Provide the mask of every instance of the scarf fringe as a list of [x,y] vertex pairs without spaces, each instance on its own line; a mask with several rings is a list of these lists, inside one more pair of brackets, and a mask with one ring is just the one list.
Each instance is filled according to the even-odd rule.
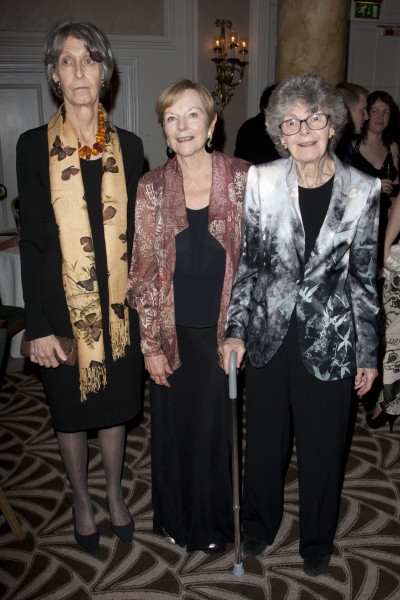
[[125,319],[110,323],[110,332],[112,351],[113,360],[115,361],[124,356],[125,356],[125,346],[130,345],[129,324],[129,320]]
[[80,369],[80,380],[81,402],[87,401],[87,393],[94,393],[98,391],[101,386],[105,387],[107,383],[106,376],[106,371],[105,364],[97,366]]

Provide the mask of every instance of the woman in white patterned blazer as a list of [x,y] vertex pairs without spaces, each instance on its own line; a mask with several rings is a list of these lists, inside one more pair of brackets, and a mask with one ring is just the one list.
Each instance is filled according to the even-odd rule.
[[375,279],[380,182],[340,162],[332,153],[346,122],[346,110],[338,91],[320,77],[313,75],[295,75],[277,86],[265,111],[267,130],[284,159],[249,169],[244,203],[242,248],[228,315],[225,344],[220,347],[227,370],[231,350],[236,350],[238,367],[246,352],[247,420],[247,438],[243,509],[244,553],[255,556],[273,543],[283,514],[284,469],[290,445],[292,421],[295,435],[299,476],[300,516],[300,553],[305,573],[312,576],[320,575],[330,563],[340,498],[343,455],[354,375],[356,392],[361,396],[369,390],[377,373],[378,308]]

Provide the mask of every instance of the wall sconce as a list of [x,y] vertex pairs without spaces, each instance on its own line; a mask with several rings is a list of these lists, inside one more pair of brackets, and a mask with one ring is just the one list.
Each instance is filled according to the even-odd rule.
[[[216,81],[215,90],[212,95],[220,109],[220,116],[222,121],[224,121],[224,112],[226,105],[232,100],[233,94],[233,90],[242,82],[245,66],[249,63],[245,60],[248,53],[249,40],[248,37],[242,37],[239,42],[238,32],[231,30],[232,26],[232,22],[228,20],[222,20],[218,19],[215,24],[216,27],[220,27],[220,34],[213,37],[213,51],[216,55],[212,60],[216,65]],[[227,43],[225,36],[225,28],[230,30]],[[227,45],[230,50],[230,56],[228,59]],[[240,58],[235,57],[237,52],[240,54]],[[239,79],[233,81],[236,74]]]

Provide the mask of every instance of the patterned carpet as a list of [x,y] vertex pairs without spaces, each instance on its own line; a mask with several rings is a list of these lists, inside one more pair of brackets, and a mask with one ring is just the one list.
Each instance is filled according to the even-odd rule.
[[89,481],[97,522],[101,535],[101,548],[96,558],[80,550],[74,540],[71,510],[72,496],[58,452],[41,383],[22,374],[9,374],[2,385],[0,399],[0,483],[21,522],[26,535],[24,541],[15,540],[4,518],[0,513],[0,598],[18,600],[49,598],[53,600],[159,600],[169,599],[200,600],[379,600],[400,599],[400,423],[395,423],[395,433],[390,436],[388,427],[374,433],[364,427],[363,408],[359,411],[347,466],[335,552],[328,570],[319,578],[313,579],[304,575],[298,551],[298,489],[295,451],[286,478],[284,519],[277,539],[261,558],[244,558],[245,576],[239,579],[232,574],[234,556],[232,544],[223,555],[207,556],[200,552],[187,554],[184,549],[169,545],[152,532],[152,510],[150,494],[149,408],[146,396],[143,421],[129,432],[123,481],[125,499],[137,524],[132,547],[126,546],[112,534],[105,504],[105,488],[101,460],[96,438],[90,441]]

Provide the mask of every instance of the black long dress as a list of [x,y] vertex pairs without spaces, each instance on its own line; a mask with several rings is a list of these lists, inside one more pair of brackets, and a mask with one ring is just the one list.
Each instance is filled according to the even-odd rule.
[[[389,165],[393,169],[392,173],[393,181],[397,176],[397,170],[394,164],[392,153],[389,145],[386,144],[387,154],[380,170],[376,168],[361,154],[360,149],[361,140],[359,139],[354,149],[353,163],[354,167],[367,174],[380,179],[387,178],[387,169]],[[379,222],[378,239],[379,244],[383,244],[388,221],[388,210],[390,206],[389,195],[385,193],[381,193]],[[383,249],[381,246],[378,251],[379,260],[377,261],[382,265]],[[393,191],[393,195],[397,195],[394,189]]]
[[175,314],[178,344],[182,365],[168,378],[170,389],[151,382],[152,436],[152,496],[154,512],[153,530],[167,533],[181,546],[186,546],[188,551],[201,550],[214,543],[220,551],[234,537],[233,528],[232,493],[229,464],[230,456],[230,426],[227,376],[218,364],[217,347],[217,326],[226,261],[226,252],[208,230],[208,207],[198,210],[187,209],[189,227],[176,235],[176,266],[174,277]]
[[[80,161],[96,258],[96,268],[103,319],[103,329],[106,360],[107,385],[97,393],[88,395],[86,402],[80,403],[78,363],[74,367],[40,368],[49,403],[53,426],[59,431],[70,432],[111,426],[124,423],[136,415],[140,408],[142,365],[138,319],[136,311],[129,309],[131,344],[126,349],[125,357],[115,362],[111,358],[111,347],[108,329],[108,300],[107,267],[102,215],[101,194],[102,161]],[[27,319],[26,339],[30,340],[53,334],[72,338],[73,334],[62,282],[62,257],[57,227],[50,197],[49,167],[47,141],[47,125],[26,132],[20,136],[17,148],[17,169],[21,216],[21,239],[20,244],[22,279]],[[140,139],[129,132],[117,128],[121,146],[128,193],[128,230],[127,251],[131,250],[134,230],[134,209],[137,184],[143,169],[143,151]]]

